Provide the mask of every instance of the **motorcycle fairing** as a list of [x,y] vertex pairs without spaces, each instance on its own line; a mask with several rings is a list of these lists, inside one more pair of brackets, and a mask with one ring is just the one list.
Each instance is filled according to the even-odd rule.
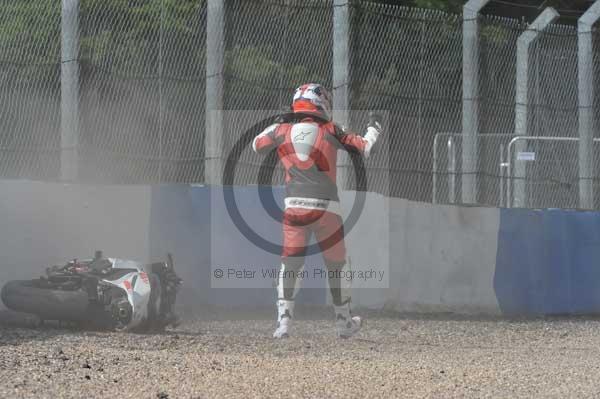
[[114,258],[108,258],[108,259],[112,264],[112,268],[117,269],[129,269],[136,270],[139,272],[145,271],[144,265],[141,263],[136,261]]
[[[127,328],[128,329],[134,328],[148,318],[148,305],[150,298],[151,287],[150,286],[147,274],[143,271],[133,271],[115,280],[103,279],[104,282],[118,287],[122,289],[126,292],[128,300],[132,307],[132,318]],[[127,261],[129,266],[138,262]],[[126,268],[131,270],[131,266]]]

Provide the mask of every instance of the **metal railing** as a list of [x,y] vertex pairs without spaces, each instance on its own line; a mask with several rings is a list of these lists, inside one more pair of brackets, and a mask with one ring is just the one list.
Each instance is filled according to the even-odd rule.
[[[479,136],[480,142],[478,152],[485,152],[484,147],[489,147],[489,143],[480,143],[491,138],[497,141],[496,155],[486,162],[485,158],[481,160],[476,173],[483,175],[496,181],[499,187],[487,187],[487,191],[494,191],[497,195],[486,192],[486,188],[479,187],[479,197],[488,198],[487,202],[502,207],[579,207],[576,186],[582,180],[577,173],[576,147],[568,148],[564,143],[578,143],[580,138],[574,137],[516,136],[512,134],[483,134]],[[459,164],[463,133],[443,133],[435,134],[433,146],[432,201],[436,203],[446,202],[452,204],[462,201],[457,195],[458,181],[463,173]],[[447,202],[440,197],[440,175],[447,176]],[[549,143],[555,148],[532,150],[528,149],[526,144],[531,142]],[[527,162],[536,162],[540,164],[532,172],[528,171]],[[593,138],[594,145],[600,144],[600,138]],[[446,153],[445,157],[439,156],[443,146]],[[533,192],[537,192],[537,198],[532,200]],[[487,153],[494,153],[493,149],[487,148]],[[441,163],[445,159],[445,164]]]
[[[527,174],[524,167],[520,172],[521,176],[513,176],[514,169],[518,166],[513,164],[514,155],[513,152],[514,147],[521,141],[553,142],[558,143],[577,143],[581,140],[577,137],[552,137],[530,136],[517,136],[510,141],[507,150],[507,161],[505,166],[509,180],[506,195],[506,206],[509,208],[515,207],[515,195],[519,201],[516,207],[522,207],[526,206],[526,200],[525,185],[527,178]],[[534,159],[528,159],[524,157],[516,160],[522,162],[535,161],[535,152],[526,151],[525,154],[534,154]],[[593,138],[593,144],[600,143],[600,138]],[[518,184],[517,189],[513,188],[515,183]],[[578,183],[581,179],[577,175]],[[577,204],[576,200],[572,203]]]
[[[454,203],[461,202],[461,198],[457,193],[460,184],[459,180],[464,173],[459,165],[461,158],[459,152],[462,153],[462,133],[454,133],[442,132],[434,135],[433,146],[432,203],[441,203],[439,190],[440,184],[439,176],[444,174],[447,178],[448,203]],[[487,199],[484,203],[500,206],[505,206],[505,194],[506,190],[505,175],[505,150],[509,141],[515,136],[511,133],[494,133],[481,135],[478,138],[480,143],[484,143],[478,151],[482,153],[488,153],[487,158],[481,159],[478,169],[475,173],[484,175],[492,179],[497,178],[498,182],[497,195],[490,193],[484,193]],[[446,151],[446,165],[440,171],[440,154],[439,147],[444,140]],[[488,141],[498,141],[497,149],[489,149]]]

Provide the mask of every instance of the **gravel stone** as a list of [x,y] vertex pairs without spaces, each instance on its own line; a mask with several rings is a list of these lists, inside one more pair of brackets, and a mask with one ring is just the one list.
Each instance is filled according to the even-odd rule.
[[598,397],[600,393],[600,320],[589,318],[509,319],[444,315],[418,315],[356,312],[366,317],[368,323],[356,338],[341,341],[335,337],[334,323],[328,312],[299,311],[290,339],[278,341],[270,338],[274,327],[272,311],[235,312],[222,310],[208,315],[187,316],[177,329],[160,334],[113,333],[61,328],[48,322],[39,328],[0,321],[0,398],[70,398],[93,397],[146,398],[205,398],[320,397],[337,398],[368,397],[416,397],[443,398],[522,397],[567,398]]

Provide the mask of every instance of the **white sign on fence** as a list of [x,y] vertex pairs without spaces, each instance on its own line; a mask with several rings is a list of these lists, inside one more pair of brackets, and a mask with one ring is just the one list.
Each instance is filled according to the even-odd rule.
[[517,155],[517,160],[522,161],[535,161],[535,152],[518,152]]

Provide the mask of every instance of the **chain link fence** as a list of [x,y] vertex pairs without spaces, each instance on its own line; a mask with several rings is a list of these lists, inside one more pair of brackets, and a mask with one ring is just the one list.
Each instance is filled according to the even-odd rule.
[[[59,172],[60,166],[60,33],[61,14],[60,2],[33,2],[1,1],[0,6],[0,176],[6,178],[55,179]],[[45,27],[37,31],[35,27]]]
[[[431,201],[432,179],[432,148],[435,134],[444,131],[459,131],[461,125],[462,40],[460,16],[428,10],[413,9],[368,3],[357,3],[352,8],[351,25],[354,33],[351,39],[351,83],[350,106],[351,110],[364,110],[373,109],[386,110],[389,118],[386,130],[387,142],[377,143],[388,148],[389,177],[379,180],[389,183],[389,187],[382,187],[376,184],[374,188],[394,196],[423,201]],[[352,112],[350,124],[358,129],[366,125],[364,113]],[[383,160],[372,160],[375,164]]]
[[202,1],[186,1],[150,0],[133,7],[127,4],[94,0],[82,0],[80,22],[81,105],[79,177],[83,181],[118,183],[203,182],[206,13],[206,3]]
[[[79,94],[78,181],[98,183],[205,183],[207,0],[154,0],[127,2],[108,0],[79,0]],[[368,160],[369,190],[413,200],[460,203],[464,176],[462,143],[463,21],[460,15],[366,2],[353,1],[343,4],[349,11],[349,128],[359,132],[365,129],[369,110],[382,110],[386,116],[386,132],[380,145],[383,149]],[[341,5],[331,0],[229,0],[225,1],[224,38],[222,157],[225,161],[245,132],[263,119],[289,109],[293,90],[302,83],[314,81],[333,86],[334,9]],[[478,46],[477,149],[477,203],[494,206],[578,206],[578,142],[522,140],[508,153],[509,144],[516,132],[518,99],[517,90],[517,51],[519,39],[528,28],[524,22],[490,16],[479,16]],[[0,2],[0,177],[60,181],[61,3],[51,0],[26,1],[4,0]],[[578,138],[577,35],[576,27],[551,25],[537,34],[527,53],[526,136]],[[281,184],[284,175],[273,159],[266,161],[245,149],[240,155],[235,184],[258,184],[262,168],[272,171],[271,184]],[[594,30],[591,85],[597,88],[600,72],[598,32]],[[598,161],[594,159],[593,184],[598,189]],[[597,95],[592,108],[596,124],[600,116]],[[535,160],[522,161],[523,153],[534,153]],[[524,202],[514,201],[515,192],[524,195]]]
[[[241,136],[259,122],[271,116],[289,111],[294,91],[303,82],[318,82],[330,88],[332,84],[332,54],[333,48],[332,27],[333,2],[329,0],[298,1],[294,0],[262,1],[231,0],[226,2],[225,17],[225,62],[224,69],[223,130],[224,137],[223,150],[224,157],[240,156],[234,182],[239,185],[257,184],[261,173],[266,174],[264,183],[283,184],[284,172],[273,156],[266,159],[254,153],[249,146],[234,148]],[[255,129],[255,134],[261,133]]]

